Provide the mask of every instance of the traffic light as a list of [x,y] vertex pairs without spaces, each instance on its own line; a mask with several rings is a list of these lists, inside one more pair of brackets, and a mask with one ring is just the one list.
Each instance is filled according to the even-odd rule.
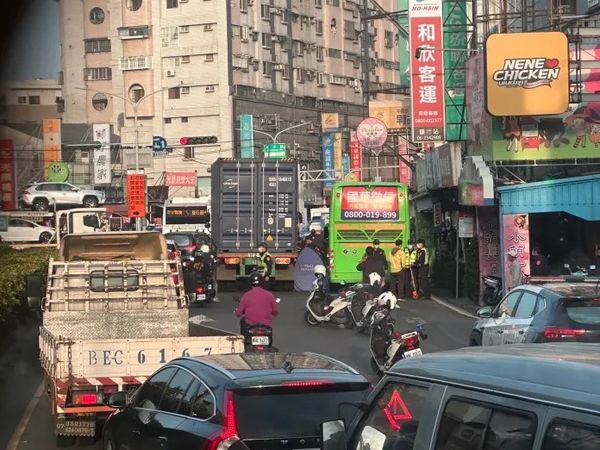
[[198,136],[194,137],[180,137],[180,145],[193,145],[210,144],[214,144],[218,142],[218,138],[215,136]]

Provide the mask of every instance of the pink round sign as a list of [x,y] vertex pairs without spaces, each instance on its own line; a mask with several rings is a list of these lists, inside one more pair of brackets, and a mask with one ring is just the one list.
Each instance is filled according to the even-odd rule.
[[370,117],[365,119],[358,125],[356,133],[357,133],[357,138],[361,145],[368,148],[382,147],[387,139],[388,131],[384,122],[376,118]]

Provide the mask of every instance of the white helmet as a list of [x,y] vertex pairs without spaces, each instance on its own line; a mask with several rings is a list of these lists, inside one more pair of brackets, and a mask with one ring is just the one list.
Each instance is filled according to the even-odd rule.
[[395,308],[397,303],[397,299],[395,295],[391,292],[388,291],[383,293],[377,298],[377,305],[380,306],[385,306],[389,308],[390,310]]
[[380,285],[381,285],[382,279],[381,275],[375,272],[369,274],[370,285],[373,286],[377,283]]
[[200,251],[203,253],[210,253],[210,249],[208,245],[204,244],[202,246],[201,244]]
[[316,265],[313,270],[314,275],[318,276],[319,275],[325,277],[327,272],[326,267],[323,265]]

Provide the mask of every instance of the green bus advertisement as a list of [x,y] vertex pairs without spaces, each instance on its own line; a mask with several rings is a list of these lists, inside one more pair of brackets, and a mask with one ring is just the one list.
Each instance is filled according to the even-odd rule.
[[374,239],[379,239],[381,247],[388,256],[397,239],[402,239],[405,246],[410,236],[410,220],[407,188],[405,184],[389,182],[344,182],[333,185],[331,197],[329,232],[330,266],[330,278],[333,283],[354,283],[362,280],[362,275],[356,268],[365,253],[365,249],[372,244]]

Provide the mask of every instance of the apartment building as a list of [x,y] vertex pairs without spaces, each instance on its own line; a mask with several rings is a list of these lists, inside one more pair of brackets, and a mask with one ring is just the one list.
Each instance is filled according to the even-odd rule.
[[28,122],[37,123],[46,118],[60,118],[64,109],[61,86],[57,80],[35,79],[34,80],[12,81],[7,81],[0,84],[0,123],[24,123]]
[[[132,147],[135,140],[134,122],[137,115],[137,135],[142,145],[149,145],[152,136],[164,136],[173,150],[165,156],[153,157],[151,149],[145,148],[140,152],[141,164],[154,182],[159,182],[163,171],[196,170],[200,177],[216,156],[231,157],[238,153],[238,118],[240,114],[254,114],[256,129],[272,134],[304,121],[310,125],[282,135],[281,140],[289,144],[291,156],[319,157],[320,112],[340,112],[342,127],[355,127],[366,112],[367,91],[398,85],[400,77],[394,25],[384,20],[360,21],[372,13],[369,0],[62,0],[61,5],[62,80],[65,105],[64,122],[111,123],[125,147]],[[179,143],[184,136],[205,137],[206,144],[185,147]],[[396,10],[396,0],[378,0],[385,9]],[[258,132],[256,136],[257,153],[268,137]]]

